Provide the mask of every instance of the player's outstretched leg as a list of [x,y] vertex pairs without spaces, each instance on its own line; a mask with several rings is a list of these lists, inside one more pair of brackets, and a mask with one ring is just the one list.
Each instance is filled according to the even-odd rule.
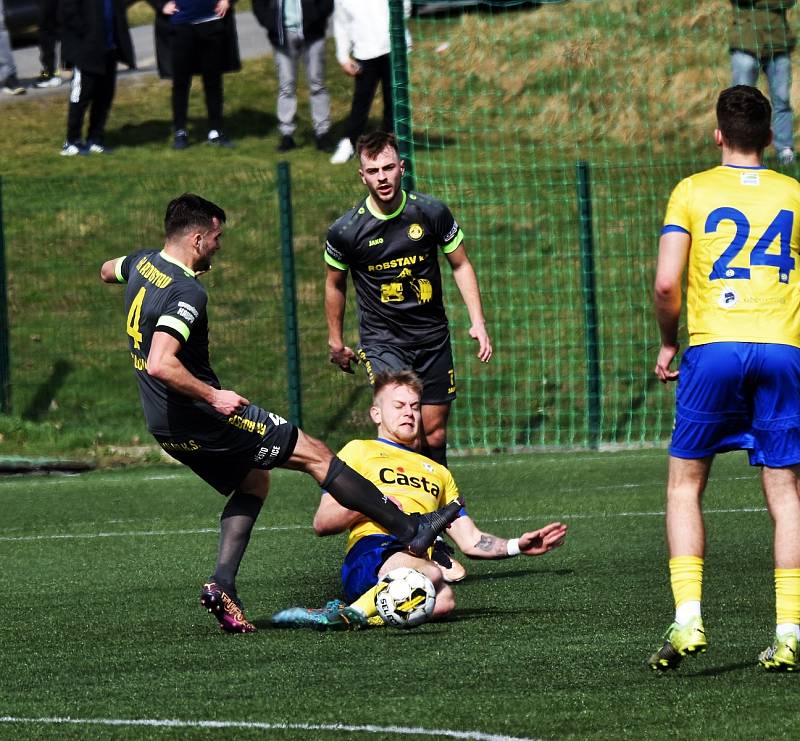
[[784,671],[789,672],[796,671],[799,665],[798,660],[798,637],[793,633],[788,633],[779,636],[775,636],[773,644],[768,648],[759,654],[759,662],[762,667],[768,671]]
[[662,671],[677,668],[684,656],[691,656],[705,652],[707,648],[707,641],[701,617],[696,617],[683,625],[674,622],[668,629],[664,637],[665,641],[662,647],[649,658],[648,664],[653,670]]
[[298,437],[294,451],[284,467],[307,472],[340,504],[348,509],[360,512],[379,524],[395,536],[415,555],[422,555],[433,543],[435,539],[457,516],[461,508],[461,502],[456,506],[452,503],[434,513],[409,515],[404,513],[371,482],[334,455],[323,443],[298,430]]
[[309,608],[295,607],[286,609],[274,614],[271,619],[272,624],[278,627],[299,628],[308,627],[320,630],[335,630],[339,631],[356,630],[367,626],[367,620],[362,613],[348,606],[339,599],[329,601],[323,608]]

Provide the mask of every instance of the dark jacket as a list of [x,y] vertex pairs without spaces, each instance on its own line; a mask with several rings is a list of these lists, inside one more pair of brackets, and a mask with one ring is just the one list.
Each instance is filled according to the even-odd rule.
[[[62,58],[67,60],[78,69],[87,72],[101,74],[106,71],[106,54],[108,50],[107,34],[104,13],[104,0],[62,0],[60,15],[62,27]],[[112,0],[114,9],[113,37],[116,59],[130,68],[135,68],[135,57],[127,20],[126,10],[127,4],[125,0]]]
[[[155,10],[156,14],[154,33],[155,33],[155,42],[156,58],[159,75],[162,79],[168,79],[172,77],[172,65],[170,39],[173,27],[170,21],[170,17],[161,13],[161,9],[166,4],[166,0],[147,0],[148,4]],[[225,62],[221,71],[226,72],[240,71],[241,66],[233,0],[231,6],[222,20],[226,38]],[[199,61],[194,73],[201,74]]]
[[791,53],[796,43],[796,37],[787,19],[787,10],[796,4],[796,0],[731,0],[732,8],[732,18],[729,34],[729,46],[731,50],[747,51],[760,59],[767,59],[777,54]]
[[[285,46],[285,31],[283,23],[283,10],[284,0],[253,0],[252,4],[253,12],[260,24],[266,28],[270,42],[275,46]],[[303,38],[310,42],[325,36],[328,19],[333,11],[333,0],[301,0],[303,23]]]

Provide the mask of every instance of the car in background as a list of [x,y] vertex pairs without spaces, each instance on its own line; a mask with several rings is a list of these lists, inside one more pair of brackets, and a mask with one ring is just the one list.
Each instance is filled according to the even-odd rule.
[[4,0],[5,19],[6,25],[10,35],[14,38],[19,38],[25,36],[35,36],[37,29],[39,10],[39,4],[38,0]]

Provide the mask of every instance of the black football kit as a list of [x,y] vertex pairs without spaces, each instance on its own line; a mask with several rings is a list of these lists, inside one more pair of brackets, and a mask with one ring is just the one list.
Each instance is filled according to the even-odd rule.
[[368,198],[339,218],[328,230],[325,255],[326,263],[337,270],[350,271],[357,295],[360,345],[358,355],[373,380],[375,373],[385,369],[412,368],[424,381],[423,404],[443,403],[455,399],[455,382],[447,318],[443,303],[441,274],[438,259],[439,252],[447,254],[457,249],[463,240],[463,233],[447,206],[435,198],[417,192],[403,192],[401,204],[394,213],[387,215],[373,209]]
[[234,490],[251,468],[270,468],[281,465],[292,455],[297,438],[297,428],[280,416],[249,404],[228,417],[221,414],[208,404],[191,398],[171,389],[147,373],[147,361],[153,336],[156,331],[166,332],[181,344],[177,357],[191,375],[217,389],[222,388],[210,364],[208,336],[207,293],[194,272],[162,251],[145,250],[117,259],[115,266],[117,281],[127,283],[125,294],[126,324],[130,354],[138,384],[141,401],[148,429],[167,453],[188,466],[221,493],[227,494]]

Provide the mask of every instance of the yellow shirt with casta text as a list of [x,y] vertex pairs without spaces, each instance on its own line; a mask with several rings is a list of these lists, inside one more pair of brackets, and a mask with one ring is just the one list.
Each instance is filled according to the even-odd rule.
[[[355,440],[346,444],[338,454],[343,461],[374,484],[386,496],[392,498],[405,513],[430,513],[440,508],[459,497],[458,488],[449,470],[423,455],[407,448],[383,439],[370,440]],[[388,532],[370,519],[362,518],[355,523],[350,530],[347,546],[347,551],[364,536],[375,534],[384,534]]]
[[765,168],[722,165],[683,179],[672,192],[667,209],[662,234],[672,231],[686,232],[691,238],[688,268],[687,309],[690,345],[729,341],[784,344],[800,347],[800,183],[795,179]]

